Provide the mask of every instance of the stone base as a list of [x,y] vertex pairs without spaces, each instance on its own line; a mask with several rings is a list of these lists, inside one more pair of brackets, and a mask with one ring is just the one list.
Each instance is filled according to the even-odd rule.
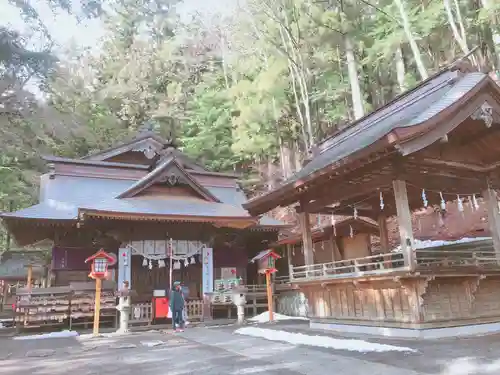
[[389,327],[366,325],[318,322],[310,321],[310,329],[318,329],[343,333],[358,334],[389,337],[394,338],[434,339],[480,335],[500,333],[500,322],[477,324],[437,328],[409,328]]

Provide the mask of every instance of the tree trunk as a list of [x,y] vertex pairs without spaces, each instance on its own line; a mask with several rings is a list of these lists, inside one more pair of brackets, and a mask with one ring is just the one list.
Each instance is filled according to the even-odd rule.
[[490,52],[495,55],[495,60],[494,64],[496,69],[500,69],[500,32],[497,31],[498,24],[495,15],[492,10],[492,0],[481,0],[481,3],[484,9],[491,12],[490,20],[491,24],[489,28],[490,28],[493,42],[494,46],[494,50]]
[[359,80],[357,64],[355,59],[354,50],[351,38],[346,33],[344,36],[344,41],[346,57],[349,79],[351,89],[352,101],[355,120],[364,116],[363,100],[360,87]]
[[404,6],[403,0],[395,0],[395,2],[398,7],[403,25],[403,28],[413,54],[417,68],[422,79],[424,80],[428,78],[428,73],[423,62],[421,53],[413,35],[409,19]]
[[395,56],[395,60],[397,79],[400,93],[404,92],[406,90],[405,77],[406,74],[404,61],[401,46],[396,47]]
[[[460,33],[455,22],[452,9],[450,0],[444,0],[444,4],[445,8],[447,14],[448,22],[453,33],[454,37],[458,44],[463,54],[466,55],[470,52],[466,39],[465,34],[465,30],[463,29],[463,25],[461,25],[461,29],[463,34]],[[457,12],[457,18],[460,16]]]

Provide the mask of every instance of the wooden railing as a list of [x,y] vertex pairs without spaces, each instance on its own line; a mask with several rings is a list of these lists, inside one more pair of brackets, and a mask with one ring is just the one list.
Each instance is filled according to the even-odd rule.
[[147,325],[151,324],[153,318],[152,313],[152,303],[138,303],[131,306],[129,318],[129,324],[134,325],[140,325],[147,324]]
[[293,266],[290,279],[293,281],[299,281],[303,279],[318,279],[368,275],[379,274],[387,272],[391,272],[396,269],[404,269],[404,261],[402,253],[388,253],[358,258],[345,260],[326,263],[301,266]]
[[[410,269],[405,264],[402,252],[394,252],[326,263],[301,266],[292,266],[290,271],[290,282],[324,279],[369,276],[380,275]],[[449,270],[471,268],[478,270],[500,270],[500,258],[497,257],[492,245],[491,241],[481,241],[477,243],[467,243],[420,249],[415,249],[417,271],[444,269]]]
[[193,321],[197,321],[202,319],[203,313],[203,301],[201,300],[189,300],[187,301],[186,302],[186,311],[188,319],[188,320]]
[[290,276],[288,275],[284,275],[286,276],[275,276],[274,279],[274,283],[277,285],[289,284],[290,282]]
[[427,268],[444,267],[450,268],[463,267],[492,268],[500,268],[500,257],[498,259],[491,243],[482,243],[467,247],[463,244],[452,246],[445,246],[422,249],[416,249],[417,268],[423,269]]

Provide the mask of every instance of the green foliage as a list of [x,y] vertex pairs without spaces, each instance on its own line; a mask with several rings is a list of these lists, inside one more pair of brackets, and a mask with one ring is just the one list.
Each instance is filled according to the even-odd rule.
[[[230,14],[209,19],[198,16],[184,23],[176,12],[177,0],[110,0],[107,4],[108,13],[104,14],[99,0],[80,1],[85,16],[100,16],[106,24],[106,36],[100,52],[96,55],[86,52],[70,55],[56,66],[48,48],[38,51],[30,50],[22,36],[0,28],[0,73],[16,84],[33,75],[49,78],[43,82],[48,102],[40,106],[18,85],[12,101],[25,104],[0,113],[2,143],[0,200],[14,199],[17,207],[33,201],[36,196],[36,174],[41,170],[40,153],[77,157],[108,147],[135,133],[144,122],[156,116],[174,118],[177,124],[177,134],[183,151],[213,170],[243,172],[249,185],[262,188],[279,182],[298,168],[312,144],[340,129],[354,119],[353,104],[358,103],[366,110],[378,108],[403,90],[417,84],[421,76],[417,68],[419,58],[430,74],[463,55],[452,31],[442,0],[402,0],[409,23],[405,31],[401,12],[393,0],[325,1],[291,0],[248,0]],[[457,0],[459,9],[454,9],[455,23],[464,25],[465,38],[470,49],[477,45],[482,47],[478,59],[487,69],[499,69],[500,45],[495,45],[495,37],[499,35],[500,4],[492,0],[488,11],[480,4]],[[34,31],[44,33],[43,23],[29,1],[8,0],[20,8]],[[61,11],[74,12],[75,6],[70,0],[45,0]],[[158,131],[165,134],[169,129],[160,122]],[[409,45],[410,36],[416,41],[417,51]],[[354,89],[357,83],[362,94],[357,97]]]

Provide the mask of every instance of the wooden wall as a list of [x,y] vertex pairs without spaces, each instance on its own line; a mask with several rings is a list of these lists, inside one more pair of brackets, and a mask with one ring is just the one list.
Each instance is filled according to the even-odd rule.
[[[349,259],[364,257],[371,255],[370,244],[370,234],[360,233],[361,234],[356,234],[352,237],[330,238],[314,242],[313,245],[314,250],[313,255],[314,263],[318,264]],[[304,255],[302,251],[302,242],[294,246],[294,250],[292,254],[292,264],[295,266],[299,266],[304,265]],[[341,248],[339,249],[338,243]]]
[[437,327],[463,323],[465,324],[496,321],[500,321],[500,276],[493,276],[482,278],[480,276],[458,277],[414,278],[404,278],[397,281],[390,279],[358,283],[348,282],[339,282],[327,284],[322,286],[317,284],[301,287],[309,302],[309,317],[319,319],[329,319],[337,321],[348,321],[374,325],[385,323],[389,326],[422,326]]
[[342,242],[344,253],[344,259],[351,259],[365,257],[371,255],[370,246],[370,234],[357,234],[352,237],[343,237]]

